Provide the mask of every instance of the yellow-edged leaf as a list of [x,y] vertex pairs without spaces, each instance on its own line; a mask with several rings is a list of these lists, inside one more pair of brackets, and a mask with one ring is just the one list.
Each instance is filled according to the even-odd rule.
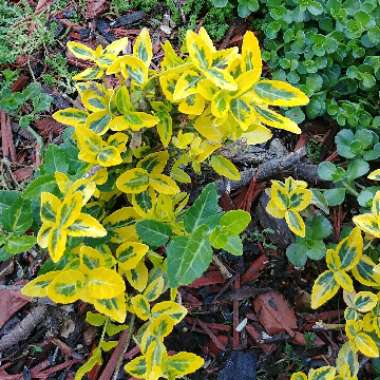
[[91,302],[99,313],[101,313],[120,323],[124,323],[126,316],[126,305],[125,298],[124,294],[121,294],[116,297],[104,299],[95,299],[91,300]]
[[308,378],[310,380],[334,380],[336,372],[335,368],[331,366],[324,366],[316,369],[312,369],[309,371]]
[[42,192],[41,195],[41,200],[40,215],[42,222],[47,223],[53,224],[56,222],[59,211],[61,207],[61,202],[54,194],[47,192]]
[[196,371],[201,368],[204,364],[204,359],[199,356],[189,352],[180,352],[174,355],[169,356],[166,363],[167,372],[171,379],[179,378],[192,373]]
[[178,110],[182,113],[190,115],[200,115],[204,111],[205,105],[205,101],[203,97],[198,94],[194,94],[190,95],[180,102],[179,107],[178,105]]
[[78,59],[94,61],[95,57],[94,54],[94,50],[87,46],[79,42],[73,41],[68,41],[67,46],[68,50]]
[[376,181],[380,181],[380,169],[375,169],[377,170],[372,171],[368,176],[369,179]]
[[125,372],[137,379],[146,379],[146,372],[147,370],[146,365],[146,361],[144,356],[139,356],[134,359],[128,362],[124,367]]
[[293,374],[292,373],[290,380],[308,380],[306,374],[302,372],[297,372]]
[[120,152],[116,147],[112,146],[106,146],[99,151],[97,155],[97,161],[100,166],[104,167],[108,167],[115,166],[121,164],[123,160],[122,160]]
[[57,111],[51,116],[58,122],[62,124],[74,127],[84,127],[86,123],[87,118],[89,114],[86,111],[75,108],[68,108]]
[[67,232],[69,236],[78,237],[103,237],[107,235],[107,232],[103,226],[99,223],[100,222],[89,214],[81,213],[77,219],[67,228]]
[[39,276],[26,284],[21,290],[21,294],[28,297],[47,297],[47,289],[50,284],[60,273],[60,271],[52,271],[45,274]]
[[148,320],[150,316],[150,305],[148,301],[142,294],[139,294],[131,298],[131,303],[133,308],[133,312],[135,313],[138,318],[144,321]]
[[356,348],[362,353],[366,356],[371,358],[375,358],[379,357],[379,350],[375,341],[367,334],[361,332],[356,335],[355,334],[354,343]]
[[67,237],[67,233],[65,229],[61,229],[56,227],[52,227],[48,235],[48,243],[47,247],[48,247],[49,254],[53,262],[58,262],[59,260],[63,255],[66,247]]
[[87,279],[85,287],[86,296],[91,298],[102,299],[107,299],[111,298],[116,297],[125,292],[125,284],[123,278],[114,270],[108,268],[100,267],[91,270],[87,274]]
[[356,227],[357,228],[353,228],[349,236],[344,239],[340,241],[335,250],[336,254],[339,258],[340,264],[339,270],[340,269],[347,271],[355,267],[360,260],[363,252],[363,240],[360,229]]
[[362,256],[356,266],[352,269],[352,273],[357,281],[364,285],[372,287],[378,287],[380,280],[380,274],[376,273],[375,269],[376,265],[370,257],[366,255],[362,255]]
[[241,67],[243,72],[249,72],[253,79],[255,83],[260,79],[262,71],[262,63],[261,52],[258,40],[252,31],[247,31],[243,37],[242,48],[242,54]]
[[369,213],[365,213],[367,214],[363,214],[355,216],[352,219],[356,226],[357,226],[363,231],[377,238],[380,238],[380,219],[378,215],[376,215]]
[[124,37],[114,41],[105,48],[104,51],[106,53],[110,53],[116,55],[120,54],[128,45],[128,37]]
[[76,81],[85,80],[94,80],[99,79],[103,76],[104,72],[104,70],[99,67],[95,66],[93,66],[88,68],[73,76],[72,79]]
[[151,174],[149,177],[149,185],[155,190],[160,193],[165,194],[172,195],[176,194],[180,192],[180,190],[177,184],[169,177],[163,174]]
[[300,106],[308,104],[309,99],[303,92],[286,82],[281,81],[277,80],[262,80],[257,82],[254,88],[255,93],[261,101],[269,105],[287,107]]
[[301,237],[305,237],[305,230],[306,232],[305,224],[303,220],[301,215],[296,211],[291,210],[287,210],[285,214],[285,219],[288,226],[291,231],[296,235]]
[[163,151],[151,153],[147,155],[137,163],[136,167],[144,169],[149,173],[155,174],[159,174],[162,173],[166,166],[169,158],[169,154],[167,150]]
[[337,283],[345,290],[348,292],[352,292],[354,291],[353,282],[351,278],[346,272],[339,270],[334,272],[334,278]]
[[149,302],[152,302],[156,300],[165,290],[165,282],[164,277],[160,276],[155,279],[149,283],[149,284],[144,291],[143,295],[146,297]]
[[206,70],[212,63],[212,53],[213,53],[212,49],[207,41],[192,31],[188,30],[186,36],[186,44],[190,59],[198,69],[202,70]]
[[144,262],[145,261],[140,261],[137,266],[129,271],[126,271],[125,274],[130,285],[135,289],[140,292],[141,292],[146,288],[148,281],[148,270]]
[[109,124],[110,129],[114,131],[121,131],[129,129],[133,131],[138,131],[144,128],[151,128],[158,124],[159,120],[156,116],[143,112],[130,112],[120,116],[115,116]]
[[50,299],[57,303],[67,304],[72,303],[76,301],[80,298],[82,289],[85,282],[85,278],[83,274],[78,270],[69,269],[61,271],[55,277],[47,287],[47,294]]
[[225,157],[221,155],[213,155],[210,161],[210,164],[214,171],[218,174],[222,176],[224,176],[234,181],[236,181],[240,180],[240,173],[236,166],[228,159]]
[[176,325],[177,324],[183,320],[183,319],[186,315],[188,311],[185,307],[173,301],[164,301],[158,303],[154,305],[151,311],[152,317],[156,318],[162,315],[166,315],[170,317],[173,321]]
[[150,37],[149,32],[147,28],[143,28],[142,30],[135,40],[133,48],[133,55],[137,57],[143,61],[148,68],[150,64],[153,56],[152,49],[152,43]]
[[340,287],[336,281],[334,277],[334,271],[326,271],[321,274],[318,277],[315,281],[312,289],[311,300],[311,308],[316,309],[331,299],[338,291]]
[[188,70],[181,75],[177,80],[173,95],[173,100],[178,101],[183,99],[189,96],[197,93],[197,86],[199,82],[202,78],[196,71],[192,70]]
[[135,168],[125,172],[117,178],[116,183],[117,188],[121,191],[125,193],[129,193],[134,194],[143,192],[147,189],[150,181],[149,174],[145,169],[139,168]]
[[53,227],[54,226],[50,223],[43,223],[40,228],[37,237],[37,242],[41,248],[46,248],[48,247],[49,235]]
[[125,242],[117,248],[116,253],[116,257],[118,261],[119,266],[121,267],[123,271],[127,271],[135,268],[149,250],[149,246],[141,243],[133,242]]
[[241,135],[242,139],[244,139],[247,144],[250,145],[262,144],[268,141],[272,138],[273,134],[272,133],[269,129],[262,125],[258,124],[252,124],[246,132]]
[[[114,65],[120,70],[124,78],[127,79],[129,78],[137,84],[141,86],[147,82],[148,78],[148,66],[139,58],[134,56],[128,55],[130,56],[125,56],[120,58],[114,62],[112,66],[107,70],[107,73],[111,72]],[[118,64],[119,66],[116,66]]]

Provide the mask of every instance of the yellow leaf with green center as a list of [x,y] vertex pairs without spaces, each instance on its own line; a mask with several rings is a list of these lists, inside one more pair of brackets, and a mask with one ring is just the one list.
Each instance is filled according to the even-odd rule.
[[101,137],[94,132],[86,128],[81,129],[77,129],[76,134],[78,146],[80,151],[78,157],[82,160],[86,162],[93,163],[97,163],[96,157],[99,152],[105,145]]
[[221,89],[227,90],[230,91],[235,91],[239,88],[235,80],[230,73],[226,70],[219,69],[214,67],[211,67],[204,70],[202,70],[202,72],[206,78],[207,79],[211,81],[214,85]]
[[252,145],[261,144],[265,143],[270,140],[273,136],[272,132],[269,129],[262,125],[258,124],[253,124],[248,128],[247,132],[243,133],[241,136],[243,140],[245,140],[248,145]]
[[183,99],[198,92],[197,87],[198,84],[202,78],[196,71],[192,70],[188,70],[181,75],[178,79],[175,87],[173,95],[173,99],[175,102]]
[[146,380],[157,380],[161,378],[164,373],[164,364],[167,359],[167,352],[165,347],[163,343],[159,341],[155,340],[149,346],[145,354],[145,358],[147,366],[147,373]]
[[356,226],[366,233],[375,237],[376,238],[380,238],[380,216],[369,213],[365,213],[367,214],[363,214],[355,216],[352,219]]
[[229,160],[225,157],[221,155],[213,155],[210,161],[210,164],[214,171],[218,174],[234,181],[236,181],[240,180],[240,173],[236,166]]
[[107,256],[103,253],[100,252],[96,249],[89,246],[80,246],[80,267],[81,271],[87,273],[93,269],[103,267],[107,267],[108,263]]
[[376,181],[380,181],[380,169],[375,169],[377,170],[372,171],[368,176],[369,179]]
[[211,81],[206,79],[202,79],[198,84],[197,89],[198,87],[198,93],[208,101],[212,101],[213,98],[218,91],[220,91],[219,88],[214,85]]
[[41,199],[40,216],[43,223],[46,223],[53,224],[57,221],[57,216],[61,207],[61,202],[54,194],[47,192],[42,192],[41,195]]
[[165,290],[165,282],[164,278],[161,276],[155,279],[149,283],[149,284],[144,291],[143,295],[146,297],[149,302],[152,302],[156,300]]
[[171,318],[175,324],[177,324],[183,320],[187,313],[187,309],[183,306],[173,301],[164,301],[158,303],[154,305],[151,311],[152,316],[153,318],[157,318],[162,315],[165,315]]
[[105,96],[102,94],[98,94],[96,91],[92,90],[85,90],[80,94],[82,103],[86,109],[92,112],[96,112],[105,111],[107,110],[108,106],[109,99]]
[[129,91],[127,87],[125,86],[121,86],[121,87],[117,89],[114,93],[114,99],[117,110],[118,111],[122,114],[129,113],[127,112],[133,111],[133,106],[130,97]]
[[103,54],[97,58],[95,60],[96,65],[102,69],[107,69],[117,58],[117,56],[111,53],[107,53]]
[[299,135],[302,131],[296,123],[290,119],[264,106],[259,105],[255,104],[254,109],[259,121],[268,126],[276,128],[285,130]]
[[359,351],[367,357],[371,358],[375,358],[379,357],[379,350],[376,343],[369,335],[362,332],[356,334],[353,340],[353,343],[357,349]]
[[169,154],[168,151],[159,151],[161,152],[156,152],[146,155],[143,159],[139,160],[136,166],[139,168],[145,169],[148,172],[154,174],[159,174],[163,172],[167,164],[169,158]]
[[305,224],[303,220],[301,215],[296,211],[292,211],[294,210],[290,209],[286,211],[285,215],[285,219],[288,226],[291,231],[296,235],[301,237],[305,237],[305,233],[306,229]]
[[96,189],[96,183],[89,179],[79,179],[72,182],[67,175],[61,172],[55,172],[55,179],[57,183],[58,187],[62,194],[67,194],[71,193],[80,192],[82,196],[83,200],[83,204],[87,203],[93,195]]
[[230,111],[233,117],[243,131],[246,131],[249,127],[255,120],[255,116],[253,110],[249,104],[248,99],[244,97],[239,98],[231,99],[230,106]]
[[284,210],[288,209],[289,205],[288,193],[287,192],[284,186],[281,182],[274,180],[273,179],[272,184],[272,185],[270,189],[270,198],[276,206],[278,208],[282,210]]
[[74,223],[75,220],[79,217],[83,203],[83,198],[80,192],[75,193],[66,195],[58,211],[57,218],[57,222],[60,226],[64,228],[69,226]]
[[266,208],[266,212],[272,216],[276,218],[281,219],[285,218],[285,215],[286,211],[287,210],[278,208],[272,198],[267,204]]
[[87,80],[96,80],[101,78],[104,74],[104,70],[96,66],[93,66],[88,68],[73,76],[72,78],[74,81]]
[[170,335],[173,330],[174,326],[174,321],[167,315],[160,315],[159,317],[151,319],[150,324],[148,329],[148,333],[153,336],[160,339],[161,340],[169,335]]
[[139,294],[131,298],[131,303],[133,308],[133,312],[135,313],[138,318],[144,321],[148,320],[150,316],[150,305],[148,301],[143,295]]
[[146,379],[146,372],[147,370],[146,365],[146,361],[144,356],[138,356],[132,360],[127,363],[124,367],[125,372],[137,379]]
[[109,136],[109,138],[107,140],[107,144],[114,147],[121,153],[125,151],[129,139],[127,134],[120,132],[119,132]]
[[131,200],[130,200],[135,210],[141,218],[142,217],[147,217],[151,214],[153,213],[155,205],[156,205],[156,193],[151,187],[147,189],[147,190],[137,194],[132,194],[131,196]]
[[289,202],[289,206],[288,206],[291,210],[299,212],[303,210],[309,206],[311,202],[312,198],[312,194],[311,190],[305,189],[296,189],[289,193],[288,196]]
[[173,379],[177,378],[181,378],[186,375],[193,373],[199,369],[204,366],[204,359],[199,356],[189,352],[179,352],[179,353],[169,356],[166,362],[166,367],[168,375]]
[[119,265],[123,271],[127,271],[135,268],[149,250],[149,246],[141,243],[133,242],[125,242],[117,248],[116,252],[116,256]]
[[105,47],[104,52],[106,53],[110,53],[116,55],[120,54],[128,45],[128,37],[124,37],[114,41],[110,44]]
[[211,66],[212,62],[212,56],[213,52],[208,42],[203,39],[198,35],[192,31],[188,30],[186,34],[186,43],[187,49],[189,53],[189,56],[192,62],[198,69],[202,71],[206,69]]
[[[148,66],[140,59],[136,57],[132,56],[125,56],[114,62],[118,62],[120,69],[122,74],[125,79],[130,79],[138,85],[141,86],[147,82],[148,78]],[[114,66],[112,65],[110,69]]]
[[377,191],[372,201],[371,212],[376,215],[379,216],[380,216],[380,191]]
[[68,41],[67,46],[68,50],[77,58],[83,60],[87,60],[94,61],[95,57],[95,51],[91,48],[79,42],[73,41]]
[[334,278],[337,283],[345,290],[349,292],[353,292],[354,291],[353,282],[351,278],[346,272],[339,270],[334,272]]
[[203,137],[211,142],[220,143],[225,139],[228,133],[228,127],[227,123],[219,123],[211,113],[207,110],[196,118],[194,123],[194,127],[199,133]]
[[298,180],[295,180],[295,179],[291,177],[287,177],[285,180],[284,185],[285,190],[290,193],[297,189],[299,190],[302,189],[306,189],[308,185],[307,182]]
[[97,311],[109,317],[113,320],[120,323],[124,323],[126,316],[126,308],[125,295],[121,294],[115,297],[103,299],[93,299],[88,302],[92,303]]
[[87,118],[89,114],[86,111],[74,108],[65,108],[67,109],[60,110],[56,112],[52,115],[53,119],[62,124],[74,127],[84,127],[86,123]]
[[159,112],[155,114],[159,119],[159,121],[156,127],[157,132],[159,136],[162,145],[166,148],[169,144],[172,138],[173,124],[172,118],[169,112]]
[[149,182],[149,173],[144,169],[139,168],[135,168],[125,172],[121,175],[120,175],[116,181],[116,185],[119,190],[125,193],[140,193],[144,191],[148,188]]
[[47,297],[47,288],[51,283],[60,273],[60,271],[52,271],[45,274],[39,276],[26,284],[21,290],[22,295],[29,297]]
[[177,73],[168,73],[170,74],[161,75],[159,78],[160,85],[163,93],[169,102],[174,102],[174,97],[173,99],[175,89],[176,87],[177,81],[180,75]]
[[114,270],[108,268],[100,267],[92,270],[86,273],[87,277],[85,286],[85,290],[86,296],[91,298],[98,299],[106,299],[116,297],[125,292],[125,284],[123,278]]
[[122,157],[121,159],[120,151],[116,148],[112,146],[109,146],[102,148],[97,155],[97,161],[100,166],[105,167],[109,167],[118,165],[122,163]]
[[178,56],[174,49],[169,40],[166,40],[164,44],[162,45],[162,49],[164,53],[164,57],[161,62],[161,69],[163,70],[167,70],[183,64],[184,63],[183,59]]
[[141,292],[146,288],[148,281],[148,270],[144,261],[140,261],[136,267],[124,273],[127,278],[128,281],[131,286],[138,291]]
[[201,115],[204,110],[205,106],[205,101],[203,97],[198,94],[192,94],[194,95],[190,95],[180,102],[179,107],[178,105],[178,110],[182,113],[190,115]]
[[309,99],[303,92],[291,85],[286,82],[281,81],[277,80],[260,80],[254,87],[254,91],[256,95],[260,100],[262,102],[269,105],[287,107],[300,106],[308,104]]
[[356,280],[360,282],[361,284],[372,287],[378,287],[380,280],[380,274],[376,273],[375,270],[376,265],[370,257],[366,255],[362,255],[362,256],[356,266],[352,269],[352,273]]
[[362,313],[366,313],[372,310],[376,305],[378,301],[378,299],[377,295],[369,291],[359,291],[355,296],[353,302],[354,306],[358,311]]
[[103,237],[107,235],[107,232],[104,227],[100,224],[98,220],[90,215],[89,214],[81,213],[75,221],[69,226],[68,226],[66,230],[68,235],[74,237],[91,237],[95,238],[99,237]]
[[43,223],[40,228],[37,237],[37,242],[41,248],[47,248],[48,246],[49,236],[51,231],[53,227],[53,224],[49,223]]
[[336,281],[334,277],[334,272],[329,270],[319,275],[315,281],[312,289],[311,300],[311,308],[316,309],[324,304],[332,298],[333,298],[338,291],[340,287]]
[[363,252],[363,241],[360,229],[356,227],[357,228],[353,228],[349,236],[340,241],[335,250],[335,255],[337,255],[340,263],[339,269],[346,271],[353,269],[359,262]]
[[150,64],[153,56],[152,47],[152,43],[150,37],[149,32],[147,28],[143,28],[139,35],[137,37],[134,42],[133,51],[133,55],[137,57],[143,61],[148,68]]
[[222,90],[222,91],[217,92],[214,96],[211,103],[211,112],[215,117],[220,118],[225,118],[227,115],[229,111],[230,105],[230,97],[227,92]]
[[230,71],[231,67],[234,65],[235,61],[239,59],[238,51],[238,47],[233,47],[231,48],[225,49],[214,52],[213,57],[212,63],[212,67],[218,68],[218,69]]
[[112,118],[108,111],[98,111],[100,112],[95,112],[89,115],[86,122],[86,128],[87,128],[99,135],[104,135],[109,129]]
[[199,30],[198,35],[207,46],[209,50],[213,53],[213,55],[217,53],[217,51],[211,39],[208,34],[206,29],[203,27],[202,26]]
[[348,379],[350,380],[354,380],[353,376],[354,377],[358,375],[359,369],[359,365],[358,356],[355,349],[354,349],[349,342],[345,342],[340,348],[336,362],[336,366],[338,371],[341,376],[342,374],[342,380]]
[[60,272],[47,287],[47,294],[50,299],[57,303],[67,304],[72,303],[76,301],[80,298],[82,289],[84,285],[85,281],[85,277],[79,270],[67,269]]
[[333,380],[335,379],[336,369],[333,367],[329,366],[326,366],[315,369],[311,369],[309,372],[308,377],[309,380]]
[[155,190],[160,193],[165,194],[172,195],[176,194],[180,192],[180,190],[177,184],[169,176],[162,174],[151,174],[149,177],[149,185]]
[[63,255],[66,247],[67,237],[67,233],[65,229],[61,229],[56,227],[52,227],[49,232],[48,237],[47,247],[49,252],[49,254],[53,262],[58,262],[59,260]]
[[253,32],[247,31],[243,37],[242,48],[242,55],[241,66],[242,72],[250,72],[251,78],[252,76],[252,81],[256,82],[260,79],[262,72],[262,63],[261,52],[258,41],[256,37]]
[[117,116],[113,118],[109,125],[109,128],[114,131],[121,131],[129,129],[133,131],[138,131],[144,128],[150,128],[155,126],[160,121],[156,116],[143,112],[130,112],[121,116]]

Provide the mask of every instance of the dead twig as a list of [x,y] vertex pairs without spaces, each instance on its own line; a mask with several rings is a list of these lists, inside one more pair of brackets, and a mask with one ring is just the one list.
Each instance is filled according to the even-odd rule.
[[32,332],[37,325],[42,322],[46,315],[48,310],[47,306],[43,305],[40,305],[31,310],[31,312],[11,331],[0,339],[0,352],[2,352],[24,340],[29,337]]

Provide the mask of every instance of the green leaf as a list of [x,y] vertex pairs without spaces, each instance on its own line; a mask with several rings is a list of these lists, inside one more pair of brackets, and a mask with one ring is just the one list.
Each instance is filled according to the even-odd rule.
[[31,205],[29,200],[21,199],[19,198],[12,206],[4,211],[2,215],[2,220],[4,228],[8,231],[21,234],[28,230],[32,224],[32,210]]
[[346,176],[349,181],[352,181],[364,175],[369,172],[370,168],[369,163],[362,159],[356,159],[352,161],[348,165],[347,169]]
[[314,189],[311,189],[313,195],[312,200],[312,204],[314,204],[316,206],[326,214],[328,215],[329,213],[329,207],[325,198],[322,192],[318,189],[312,188]]
[[302,268],[305,266],[307,259],[306,251],[307,247],[302,243],[294,243],[290,245],[289,245],[286,251],[286,254],[288,259],[295,267]]
[[186,231],[191,232],[196,230],[200,226],[206,224],[210,229],[214,227],[218,221],[220,217],[220,209],[218,205],[218,198],[215,184],[208,184],[202,191],[198,198],[196,199],[191,207],[185,211],[183,216],[185,225]]
[[53,192],[57,187],[55,179],[54,174],[45,174],[47,175],[42,175],[31,181],[26,187],[23,193],[23,199],[39,199],[41,192],[45,191],[49,192]]
[[237,235],[243,232],[251,221],[251,217],[249,213],[245,211],[241,210],[232,210],[227,212],[222,216],[220,220],[220,224],[225,227],[229,235]]
[[345,188],[336,188],[334,189],[329,189],[324,191],[324,196],[329,206],[336,206],[342,204],[345,198],[345,192],[346,194]]
[[319,213],[318,215],[313,216],[307,223],[307,231],[306,229],[307,238],[309,238],[313,240],[321,240],[327,238],[332,232],[332,226],[328,219]]
[[10,236],[9,236],[4,247],[5,251],[10,254],[15,255],[26,251],[30,249],[35,245],[36,241],[35,237],[33,236],[24,235],[20,236],[16,235],[12,235]]
[[309,243],[308,242],[306,254],[310,259],[314,260],[318,260],[322,259],[325,255],[326,249],[324,242],[319,240],[316,240]]
[[228,4],[228,0],[211,0],[212,5],[217,8],[223,8]]
[[3,218],[4,212],[6,213],[11,207],[19,201],[21,194],[20,192],[15,191],[1,190],[0,193],[0,220],[1,224],[3,222]]
[[66,173],[68,170],[69,166],[64,149],[54,144],[50,144],[44,153],[43,158],[43,164],[40,170],[42,174],[53,174],[57,171]]
[[243,246],[241,238],[237,235],[233,235],[228,237],[227,242],[222,248],[224,250],[230,253],[235,256],[242,256],[243,254]]
[[323,180],[329,181],[333,181],[334,177],[337,172],[337,166],[332,163],[328,161],[326,161],[321,163],[320,163],[318,167],[318,173],[319,177]]
[[136,223],[136,230],[140,239],[146,244],[153,248],[153,249],[164,245],[167,243],[172,234],[171,228],[168,225],[158,221],[152,220],[143,220]]
[[169,244],[167,248],[167,255],[168,275],[169,287],[174,288],[183,285],[188,285],[201,276],[202,274],[208,267],[211,262],[213,252],[207,237],[208,227],[204,225],[197,228],[193,233],[188,236],[175,237]]
[[94,313],[90,311],[89,310],[86,314],[86,322],[91,325],[97,327],[103,326],[107,319],[108,318],[103,315],[98,313]]

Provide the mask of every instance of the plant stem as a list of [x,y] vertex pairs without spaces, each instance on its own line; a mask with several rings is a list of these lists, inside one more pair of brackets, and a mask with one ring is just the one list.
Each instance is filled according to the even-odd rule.
[[113,380],[117,380],[117,377],[121,366],[123,361],[124,355],[126,352],[129,346],[131,340],[134,327],[135,320],[135,316],[136,315],[132,314],[129,325],[128,330],[128,334],[126,342],[124,347],[117,361],[112,379]]
[[342,182],[345,188],[353,195],[357,197],[359,196],[359,194],[352,186],[347,183],[347,182],[344,181]]

